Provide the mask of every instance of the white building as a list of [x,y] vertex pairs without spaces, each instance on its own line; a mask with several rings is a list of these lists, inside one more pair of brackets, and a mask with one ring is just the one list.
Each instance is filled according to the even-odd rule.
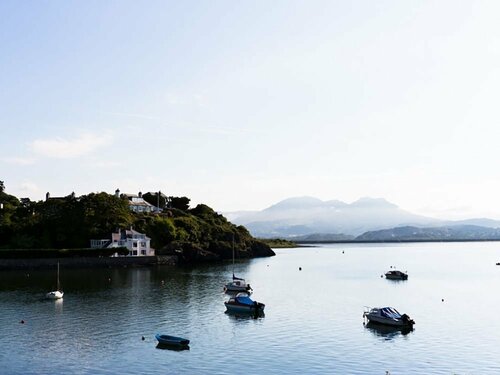
[[137,195],[133,194],[124,194],[126,193],[120,195],[120,191],[118,188],[115,192],[115,196],[120,197],[127,200],[129,205],[130,210],[139,213],[147,213],[156,212],[157,208],[153,205],[144,200],[140,191]]
[[[120,230],[116,233],[112,233],[111,240],[91,240],[91,248],[111,248],[124,247],[129,250],[129,256],[155,256],[155,250],[149,246],[151,239],[145,235],[132,229],[128,230]],[[117,252],[112,256],[119,256]]]

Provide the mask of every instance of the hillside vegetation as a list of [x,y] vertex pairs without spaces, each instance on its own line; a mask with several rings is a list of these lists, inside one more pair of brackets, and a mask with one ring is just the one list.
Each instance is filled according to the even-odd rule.
[[253,238],[244,226],[236,226],[208,206],[200,204],[190,210],[187,197],[170,200],[174,202],[181,202],[175,207],[171,207],[158,214],[138,214],[130,210],[127,200],[105,193],[93,193],[77,197],[70,195],[66,197],[35,202],[28,199],[20,199],[5,192],[2,182],[0,188],[0,203],[4,204],[0,211],[0,249],[52,249],[89,248],[91,239],[111,239],[111,233],[119,229],[133,228],[151,238],[151,244],[158,254],[176,254],[181,262],[196,262],[227,259],[231,259],[233,243],[238,257],[243,258],[271,256],[275,253],[265,244]]

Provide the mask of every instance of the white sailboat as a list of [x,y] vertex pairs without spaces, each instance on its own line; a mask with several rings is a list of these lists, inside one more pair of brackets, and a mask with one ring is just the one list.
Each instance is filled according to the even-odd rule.
[[244,279],[242,278],[236,277],[234,273],[235,252],[234,243],[234,235],[233,237],[232,252],[233,268],[232,281],[228,283],[224,286],[224,291],[229,293],[234,292],[244,292],[251,293],[252,289],[250,285],[246,283]]
[[64,293],[61,289],[60,285],[59,272],[59,261],[57,264],[57,287],[56,291],[52,291],[46,294],[46,298],[51,299],[62,299],[64,294]]

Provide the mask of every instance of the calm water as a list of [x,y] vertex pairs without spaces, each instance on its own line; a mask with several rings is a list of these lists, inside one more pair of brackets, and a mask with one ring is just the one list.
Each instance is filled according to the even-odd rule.
[[[0,272],[0,373],[5,374],[234,374],[238,373],[311,374],[418,374],[500,374],[500,321],[496,315],[500,310],[500,265],[500,243],[446,243],[440,244],[367,245],[325,245],[321,247],[277,250],[277,257],[236,263],[236,273],[245,277],[255,290],[253,298],[266,304],[266,316],[258,319],[240,318],[225,314],[223,285],[231,275],[232,265],[228,263],[185,269],[167,267],[94,270],[61,270],[61,280],[65,293],[64,301],[45,301],[42,296],[55,285],[55,271]],[[409,314],[416,321],[415,330],[409,334],[371,329],[363,326],[362,314],[365,306],[389,305]],[[180,351],[157,349],[154,335],[158,332],[182,336],[191,339],[190,350]],[[409,272],[409,280],[401,282],[386,280],[380,276],[392,265]]]

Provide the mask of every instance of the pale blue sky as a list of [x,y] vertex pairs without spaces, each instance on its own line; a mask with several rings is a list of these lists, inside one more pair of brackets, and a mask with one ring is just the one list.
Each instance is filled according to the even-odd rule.
[[52,195],[85,194],[94,191],[144,192],[160,189],[169,195],[188,195],[195,204],[203,202],[220,211],[260,209],[287,197],[307,195],[350,202],[364,196],[383,197],[415,213],[447,218],[485,216],[500,219],[500,173],[497,163],[500,159],[500,117],[497,100],[500,83],[500,3],[496,1],[126,1],[4,1],[0,2],[0,176],[10,193],[41,200],[48,190]]

